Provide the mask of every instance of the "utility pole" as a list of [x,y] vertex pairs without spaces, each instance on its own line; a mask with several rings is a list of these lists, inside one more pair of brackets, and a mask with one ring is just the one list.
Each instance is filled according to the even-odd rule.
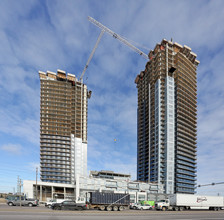
[[36,201],[37,199],[37,192],[38,194],[37,189],[37,183],[38,171],[38,167],[36,167]]
[[19,179],[19,184],[20,194],[19,192],[20,196],[20,207],[21,205],[21,185],[22,187],[21,179]]
[[17,180],[17,194],[19,195],[20,188],[19,187],[19,180],[20,180],[18,175]]
[[19,195],[20,205],[21,207],[21,193],[22,181],[19,177],[18,175],[17,180],[17,195]]

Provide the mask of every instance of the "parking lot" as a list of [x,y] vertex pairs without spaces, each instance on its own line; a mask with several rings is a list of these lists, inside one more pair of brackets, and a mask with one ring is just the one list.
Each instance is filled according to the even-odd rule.
[[57,210],[57,211],[49,209],[41,205],[37,207],[25,207],[13,206],[11,207],[5,204],[0,204],[0,220],[44,220],[44,219],[51,220],[62,220],[79,219],[83,220],[88,219],[99,220],[103,219],[108,220],[120,219],[125,220],[125,219],[132,220],[136,219],[140,220],[151,219],[184,219],[188,220],[193,219],[209,220],[213,219],[217,219],[224,220],[224,210],[218,212],[205,210],[203,211],[199,210],[178,212],[170,211],[165,212],[152,210],[142,210],[144,211],[136,210],[125,210],[121,212],[117,211],[118,212],[110,211],[112,212],[104,211],[93,210],[75,211],[63,211]]

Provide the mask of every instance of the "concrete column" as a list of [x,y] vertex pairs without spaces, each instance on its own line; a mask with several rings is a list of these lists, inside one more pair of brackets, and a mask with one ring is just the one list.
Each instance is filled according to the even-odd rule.
[[79,176],[77,173],[76,178],[76,201],[78,201],[79,193]]
[[66,187],[64,187],[64,200],[66,197]]
[[51,188],[52,196],[51,200],[52,198],[53,200],[54,189],[53,185]]
[[40,185],[40,201],[42,201],[42,185]]

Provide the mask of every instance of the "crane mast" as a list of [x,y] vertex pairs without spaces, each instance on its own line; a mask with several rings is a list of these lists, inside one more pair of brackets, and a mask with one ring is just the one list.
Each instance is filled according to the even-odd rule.
[[149,59],[147,54],[146,54],[134,46],[122,37],[111,30],[99,22],[92,18],[93,17],[88,16],[88,20],[92,23],[106,32],[112,36],[116,39],[117,39],[124,44],[129,47],[137,53],[142,56],[146,59],[148,60]]
[[103,29],[100,34],[94,47],[86,64],[80,77],[80,80],[83,81],[83,77],[85,73],[92,58],[94,54],[96,49],[97,49],[99,43],[105,31]]

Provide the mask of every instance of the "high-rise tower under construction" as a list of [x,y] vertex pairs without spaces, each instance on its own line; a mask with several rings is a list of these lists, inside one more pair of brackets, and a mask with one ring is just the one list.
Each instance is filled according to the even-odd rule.
[[91,97],[91,91],[87,91],[87,86],[81,82],[72,74],[66,74],[63,70],[58,70],[57,74],[49,71],[45,72],[39,71],[41,91],[40,98],[40,158],[41,180],[45,182],[66,183],[74,184],[76,175],[87,176],[87,115],[88,103],[87,99]]
[[197,129],[197,75],[196,71],[199,61],[195,59],[197,55],[191,51],[191,48],[166,40],[162,40],[149,54],[149,60],[144,71],[137,75],[135,82],[138,90],[138,124],[137,175],[138,180],[150,182],[164,183],[166,193],[189,193],[193,194],[195,192],[196,176],[196,161]]

